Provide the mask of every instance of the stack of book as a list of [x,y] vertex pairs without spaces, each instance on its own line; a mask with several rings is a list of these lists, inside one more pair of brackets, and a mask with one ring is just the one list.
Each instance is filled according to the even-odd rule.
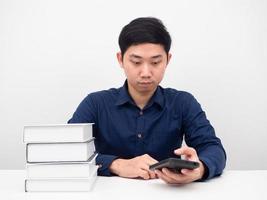
[[25,190],[26,192],[33,191],[38,191],[42,192],[47,191],[90,191],[97,175],[97,167],[94,161],[96,157],[93,134],[93,124],[88,123],[86,124],[63,124],[53,125],[31,126],[24,126],[24,132],[23,139],[26,144],[26,171]]

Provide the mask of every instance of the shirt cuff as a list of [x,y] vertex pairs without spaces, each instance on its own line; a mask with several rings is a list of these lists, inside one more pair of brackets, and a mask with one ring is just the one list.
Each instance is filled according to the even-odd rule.
[[118,156],[111,155],[99,154],[98,155],[96,158],[96,165],[98,165],[99,166],[98,171],[98,175],[101,176],[113,176],[114,174],[110,172],[109,168],[111,164],[114,160],[118,158]]
[[204,181],[209,179],[215,176],[216,172],[216,167],[215,169],[214,165],[208,158],[204,157],[199,157],[200,161],[202,161],[203,164],[205,168],[205,171],[203,177],[198,181]]

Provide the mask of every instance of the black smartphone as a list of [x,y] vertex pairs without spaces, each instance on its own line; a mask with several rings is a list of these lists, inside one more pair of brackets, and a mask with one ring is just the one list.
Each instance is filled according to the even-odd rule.
[[167,168],[171,170],[179,173],[181,169],[191,169],[191,170],[199,167],[199,162],[192,161],[180,159],[178,158],[168,158],[152,165],[150,165],[149,169],[152,170],[160,169],[165,168]]

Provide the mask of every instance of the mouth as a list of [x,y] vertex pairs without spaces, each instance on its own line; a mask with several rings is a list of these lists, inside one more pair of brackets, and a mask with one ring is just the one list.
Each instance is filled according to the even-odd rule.
[[153,84],[153,82],[138,82],[139,87],[142,88],[151,88]]
[[148,85],[152,84],[152,82],[139,82],[140,85]]

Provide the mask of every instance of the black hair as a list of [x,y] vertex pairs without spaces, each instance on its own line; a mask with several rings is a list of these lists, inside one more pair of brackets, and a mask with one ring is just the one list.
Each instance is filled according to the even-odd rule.
[[161,44],[164,48],[165,52],[168,54],[169,51],[171,46],[171,38],[169,33],[164,25],[161,20],[153,17],[140,17],[142,18],[137,18],[131,21],[130,23],[123,27],[119,36],[119,44],[122,56],[124,55],[124,54],[130,46],[144,43],[148,43]]

